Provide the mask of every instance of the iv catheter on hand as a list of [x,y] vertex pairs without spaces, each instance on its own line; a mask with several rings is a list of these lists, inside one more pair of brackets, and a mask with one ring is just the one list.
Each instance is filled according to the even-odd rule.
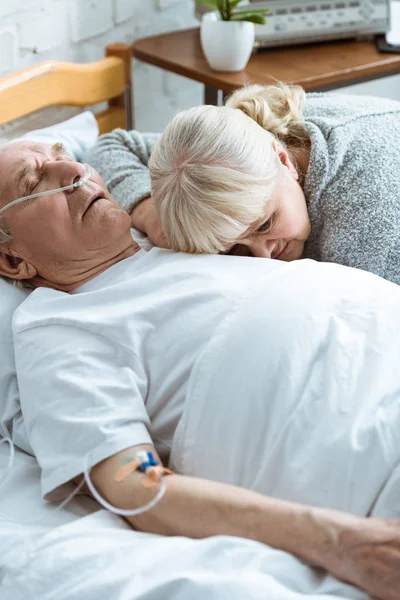
[[152,509],[163,497],[166,491],[166,485],[165,476],[172,475],[172,471],[160,465],[158,461],[154,459],[152,453],[147,451],[141,451],[137,453],[136,458],[119,469],[115,475],[115,482],[123,482],[129,475],[138,470],[146,474],[148,479],[143,482],[143,486],[148,488],[158,483],[159,487],[158,493],[145,505],[136,509],[121,509],[112,505],[101,496],[93,484],[90,477],[89,456],[85,455],[84,480],[94,499],[105,508],[114,514],[125,517],[139,515]]
[[22,202],[40,197],[54,194],[60,192],[66,191],[71,189],[80,187],[89,181],[92,175],[93,171],[92,167],[86,163],[82,164],[86,169],[85,175],[75,182],[69,185],[59,188],[54,189],[47,191],[38,192],[27,196],[22,197],[11,202],[7,204],[2,208],[0,210],[0,215],[9,208],[17,204]]

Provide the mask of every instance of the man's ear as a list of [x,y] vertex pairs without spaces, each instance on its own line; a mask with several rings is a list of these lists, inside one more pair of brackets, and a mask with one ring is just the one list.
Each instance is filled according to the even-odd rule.
[[37,275],[37,271],[36,268],[24,259],[15,256],[9,253],[9,249],[0,246],[0,276],[4,276],[12,279],[19,280],[31,279]]
[[274,150],[278,156],[282,164],[287,168],[294,179],[298,180],[299,176],[297,170],[290,157],[287,151],[277,140],[272,140],[272,146]]

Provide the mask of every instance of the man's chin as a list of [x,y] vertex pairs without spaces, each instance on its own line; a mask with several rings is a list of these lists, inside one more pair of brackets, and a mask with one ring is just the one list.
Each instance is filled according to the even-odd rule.
[[[129,214],[117,204],[106,199],[102,199],[93,204],[93,208],[89,208],[88,215],[86,216],[93,218],[94,227],[100,227],[105,225],[108,227],[114,228],[114,227],[129,231],[131,224],[131,218]],[[89,211],[93,211],[90,216]]]

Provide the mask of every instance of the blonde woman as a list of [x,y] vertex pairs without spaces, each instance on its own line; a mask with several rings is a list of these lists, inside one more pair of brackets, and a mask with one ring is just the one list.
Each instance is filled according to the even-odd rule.
[[175,250],[198,253],[246,253],[261,257],[293,260],[302,257],[305,242],[310,234],[311,226],[303,186],[310,156],[310,142],[302,114],[304,94],[301,88],[281,86],[266,88],[254,86],[237,91],[228,101],[225,107],[201,106],[179,113],[165,131],[155,148],[149,163],[152,182],[153,201],[169,244]]
[[[128,195],[131,203],[125,207],[131,210],[138,200],[147,199],[137,205],[133,213],[133,223],[159,245],[163,245],[162,230],[170,247],[180,251],[200,253],[239,253],[290,261],[301,257],[344,264],[373,272],[400,284],[400,103],[384,99],[356,97],[328,94],[305,94],[300,87],[280,85],[267,87],[251,86],[234,92],[224,107],[203,106],[180,112],[171,122],[153,149],[156,138],[141,135],[136,132],[116,132],[102,139],[91,159],[106,179],[114,196],[125,205]],[[147,170],[148,163],[151,171],[153,207]]]

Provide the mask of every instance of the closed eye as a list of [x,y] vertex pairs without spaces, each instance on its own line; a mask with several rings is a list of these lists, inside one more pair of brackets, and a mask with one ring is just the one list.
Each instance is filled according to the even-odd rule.
[[42,170],[41,172],[40,170],[35,178],[35,180],[30,184],[29,188],[30,187],[29,193],[33,193],[41,181],[45,178],[46,174],[46,172]]
[[[39,184],[44,178],[47,174],[43,171],[40,171],[33,180],[29,180],[27,181],[25,186],[24,187],[24,193],[25,195],[29,195],[35,192],[36,189]],[[30,200],[26,200],[23,204],[24,208],[26,206],[30,203]]]
[[268,232],[271,228],[273,224],[274,218],[276,213],[273,213],[256,231],[255,233],[264,233]]

